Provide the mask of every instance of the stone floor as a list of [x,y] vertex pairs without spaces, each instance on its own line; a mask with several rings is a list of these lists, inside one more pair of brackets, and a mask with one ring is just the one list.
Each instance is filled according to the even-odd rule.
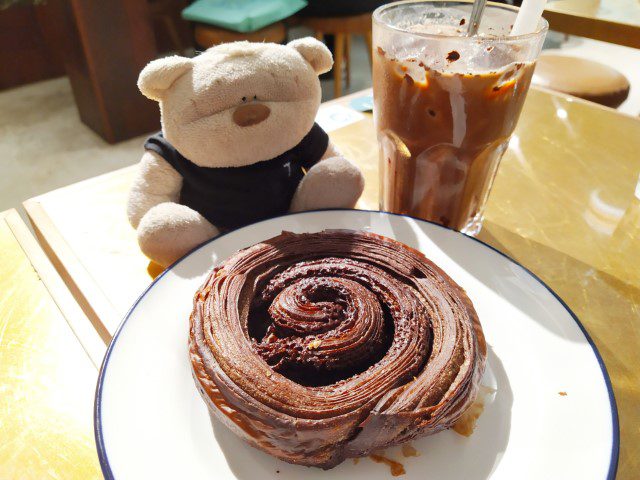
[[0,177],[0,211],[19,206],[22,201],[39,194],[134,163],[141,154],[142,137],[113,145],[108,144],[80,121],[68,80],[64,77],[57,79],[36,83],[0,93],[0,163],[2,170]]
[[[61,78],[0,92],[0,163],[2,170],[0,177],[0,211],[13,207],[18,208],[24,200],[45,192],[135,163],[141,155],[144,136],[114,145],[109,145],[81,122],[77,112],[68,80]],[[566,39],[563,35],[554,33],[549,46],[560,46],[569,53],[595,59],[611,65],[626,74],[632,82],[631,96],[619,110],[637,116],[640,111],[640,57],[640,51],[579,38]],[[355,92],[371,85],[370,71],[364,41],[356,36],[353,43],[352,64],[352,83],[343,93]],[[330,99],[333,91],[333,80],[322,81],[324,100]]]

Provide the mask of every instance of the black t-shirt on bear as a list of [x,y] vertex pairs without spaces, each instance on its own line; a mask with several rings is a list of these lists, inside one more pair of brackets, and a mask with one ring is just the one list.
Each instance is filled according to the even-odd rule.
[[292,198],[300,182],[308,170],[319,161],[326,151],[329,141],[328,136],[320,126],[314,123],[312,128],[299,144],[273,159],[261,161],[245,167],[230,167],[210,168],[197,166],[183,156],[159,133],[150,137],[144,145],[145,149],[155,152],[168,162],[184,178],[179,202],[197,211],[220,230],[230,230],[263,219],[286,213],[289,209]]

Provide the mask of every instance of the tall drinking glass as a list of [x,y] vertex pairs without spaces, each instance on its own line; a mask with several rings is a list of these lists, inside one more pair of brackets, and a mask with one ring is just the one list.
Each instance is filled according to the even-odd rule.
[[501,158],[517,123],[548,26],[542,18],[533,34],[508,36],[518,11],[515,7],[490,3],[486,7],[477,37],[465,36],[473,4],[472,0],[450,1],[397,1],[378,8],[373,14],[373,73],[374,113],[380,156],[380,209],[420,217],[474,235],[480,230],[485,205]]

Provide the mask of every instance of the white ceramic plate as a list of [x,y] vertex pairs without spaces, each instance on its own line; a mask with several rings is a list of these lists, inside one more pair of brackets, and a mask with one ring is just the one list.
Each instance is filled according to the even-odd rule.
[[616,407],[607,373],[591,340],[567,306],[535,276],[502,254],[476,240],[433,224],[407,217],[366,211],[332,210],[289,215],[268,220],[225,234],[196,249],[161,275],[136,302],[117,331],[103,363],[96,396],[95,427],[100,460],[105,478],[126,479],[319,479],[388,480],[391,476],[388,467],[363,458],[356,465],[351,459],[329,471],[286,464],[243,443],[220,424],[212,422],[192,380],[187,352],[188,320],[194,294],[213,265],[240,249],[285,231],[314,232],[329,228],[366,230],[394,238],[425,253],[467,291],[478,312],[489,347],[487,370],[483,383],[498,390],[489,401],[473,435],[466,439],[450,430],[411,442],[421,455],[403,459],[398,447],[387,451],[387,456],[401,461],[407,471],[402,480],[455,479],[614,479],[617,462],[619,439]]

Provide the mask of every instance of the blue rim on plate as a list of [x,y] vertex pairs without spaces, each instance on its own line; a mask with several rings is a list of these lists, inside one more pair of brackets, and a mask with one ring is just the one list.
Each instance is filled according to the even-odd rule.
[[[591,347],[600,367],[608,391],[612,420],[613,437],[609,468],[606,480],[615,480],[619,459],[620,433],[618,412],[617,405],[610,378],[603,360],[595,344],[586,329],[575,314],[558,294],[534,273],[506,254],[492,246],[476,238],[427,220],[407,215],[375,210],[345,209],[318,209],[275,216],[241,227],[244,228],[278,218],[315,212],[338,211],[348,211],[374,213],[408,218],[444,229],[466,237],[486,247],[502,256],[521,268],[530,275],[555,297],[575,321]],[[159,275],[150,284],[135,301],[116,330],[106,352],[100,370],[96,390],[94,408],[94,432],[99,461],[103,475],[108,480],[115,480],[108,460],[102,432],[101,410],[102,390],[106,369],[114,346],[118,337],[138,304],[147,293],[162,277],[195,251],[224,236],[238,230],[233,230],[221,234],[208,240],[194,248],[168,267]]]

